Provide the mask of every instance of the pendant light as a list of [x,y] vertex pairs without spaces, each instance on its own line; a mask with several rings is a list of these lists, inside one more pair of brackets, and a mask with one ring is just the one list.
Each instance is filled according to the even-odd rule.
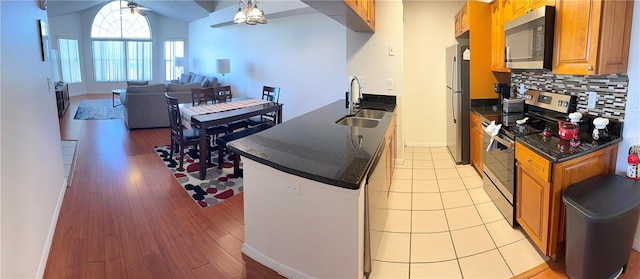
[[[261,2],[249,0],[245,3],[245,0],[239,0],[238,7],[238,11],[235,16],[233,22],[236,23],[245,23],[250,25],[263,24],[268,23],[264,15],[263,7]],[[258,4],[260,4],[261,8],[258,7]]]

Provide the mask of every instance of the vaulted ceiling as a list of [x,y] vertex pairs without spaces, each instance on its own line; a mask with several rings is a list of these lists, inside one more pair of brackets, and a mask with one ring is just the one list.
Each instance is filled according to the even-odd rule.
[[[238,1],[234,0],[178,0],[136,0],[135,2],[141,6],[149,8],[153,13],[185,22],[191,22],[206,17],[213,12],[230,6],[237,5]],[[80,12],[111,1],[105,0],[48,0],[48,16],[53,17]]]

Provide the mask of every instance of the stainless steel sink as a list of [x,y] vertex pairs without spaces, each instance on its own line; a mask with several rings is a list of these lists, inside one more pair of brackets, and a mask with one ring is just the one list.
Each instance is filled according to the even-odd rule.
[[356,127],[370,128],[374,128],[375,127],[379,124],[380,120],[375,119],[367,118],[352,116],[346,116],[336,121],[337,124]]
[[384,117],[385,113],[386,112],[381,110],[367,109],[362,109],[355,114],[356,117],[368,118],[373,119],[381,119]]

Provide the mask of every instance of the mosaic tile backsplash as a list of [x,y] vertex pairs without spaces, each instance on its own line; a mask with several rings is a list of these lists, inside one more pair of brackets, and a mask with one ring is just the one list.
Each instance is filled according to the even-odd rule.
[[[529,89],[577,96],[577,111],[594,116],[599,116],[617,120],[623,123],[625,115],[625,109],[627,101],[628,85],[629,80],[626,74],[599,75],[595,76],[563,75],[556,75],[550,72],[544,71],[512,71],[511,76],[512,95],[519,98],[523,96],[517,93],[521,83],[527,91]],[[594,108],[588,108],[588,96],[587,92],[596,92],[597,96],[596,104]]]

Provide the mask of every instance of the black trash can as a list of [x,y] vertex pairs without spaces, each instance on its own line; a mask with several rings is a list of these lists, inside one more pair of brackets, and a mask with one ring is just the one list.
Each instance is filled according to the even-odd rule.
[[597,279],[611,278],[625,270],[632,248],[635,232],[640,216],[640,183],[617,175],[600,175],[575,184],[563,193],[563,200],[566,206],[566,273],[569,278],[582,279],[592,278]]

